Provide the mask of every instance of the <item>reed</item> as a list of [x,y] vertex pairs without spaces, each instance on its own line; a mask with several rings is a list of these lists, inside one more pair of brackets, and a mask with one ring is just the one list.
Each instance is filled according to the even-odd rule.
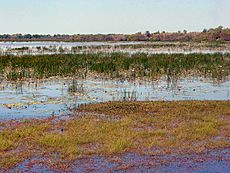
[[65,54],[43,55],[31,55],[15,56],[11,55],[5,56],[0,56],[0,72],[9,80],[24,80],[30,78],[48,78],[54,76],[79,76],[86,77],[90,73],[97,73],[106,75],[113,78],[121,77],[130,79],[143,78],[145,77],[155,79],[164,75],[168,76],[195,75],[212,78],[213,79],[221,80],[229,76],[230,72],[230,54],[154,54],[136,53],[138,54],[118,53],[85,53],[81,54]]

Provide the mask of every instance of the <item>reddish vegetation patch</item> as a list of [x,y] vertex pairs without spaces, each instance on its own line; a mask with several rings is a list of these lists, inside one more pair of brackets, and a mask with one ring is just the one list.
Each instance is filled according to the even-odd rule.
[[[178,101],[176,102],[111,102],[87,105],[83,106],[76,110],[75,115],[65,119],[56,116],[41,120],[36,119],[19,121],[2,122],[0,133],[0,164],[2,169],[9,170],[24,161],[33,158],[25,163],[29,170],[40,165],[40,170],[45,169],[45,165],[51,170],[61,170],[65,171],[73,169],[81,169],[86,171],[105,170],[103,169],[116,171],[144,169],[161,167],[172,163],[181,164],[190,166],[190,161],[196,163],[211,162],[212,157],[225,163],[227,160],[222,151],[228,151],[230,149],[229,136],[229,129],[230,101]],[[220,148],[221,154],[208,155],[210,151],[215,151]]]

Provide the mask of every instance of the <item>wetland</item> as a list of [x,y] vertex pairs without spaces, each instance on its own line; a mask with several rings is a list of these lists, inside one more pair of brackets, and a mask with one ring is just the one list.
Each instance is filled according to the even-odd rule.
[[23,42],[20,47],[8,48],[2,51],[0,58],[0,171],[16,172],[24,171],[57,172],[68,171],[73,172],[90,171],[94,172],[151,171],[165,170],[170,172],[210,170],[210,164],[215,163],[214,171],[229,172],[229,156],[230,98],[230,56],[228,43],[208,47],[207,44],[167,43],[142,44],[138,42],[128,44],[104,44],[85,47],[71,43],[66,43],[66,49],[44,50],[41,45],[35,45],[26,49]]

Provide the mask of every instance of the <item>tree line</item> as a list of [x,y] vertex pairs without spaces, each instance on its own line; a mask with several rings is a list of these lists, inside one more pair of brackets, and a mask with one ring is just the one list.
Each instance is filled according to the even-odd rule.
[[164,32],[166,31],[159,32],[161,31],[153,32],[147,31],[144,33],[139,32],[134,34],[76,34],[72,35],[64,34],[56,34],[52,35],[48,34],[44,35],[40,34],[4,34],[0,35],[0,41],[71,41],[87,42],[92,41],[199,41],[230,41],[230,28],[224,28],[220,26],[216,28],[207,29],[203,29],[203,31],[199,32],[187,32],[186,30],[175,32]]

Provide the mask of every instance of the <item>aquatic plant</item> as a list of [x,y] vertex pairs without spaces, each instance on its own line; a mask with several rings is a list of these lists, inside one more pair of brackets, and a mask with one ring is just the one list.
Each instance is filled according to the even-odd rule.
[[9,80],[24,80],[30,78],[48,78],[54,76],[77,76],[86,77],[88,73],[98,73],[110,77],[115,78],[117,77],[131,79],[144,78],[155,79],[165,75],[171,77],[185,75],[198,75],[221,81],[230,75],[230,54],[155,54],[135,53],[137,54],[117,53],[84,53],[82,54],[69,54],[39,55],[31,56],[33,55],[15,56],[10,55],[6,56],[0,56],[0,69],[3,75]]

